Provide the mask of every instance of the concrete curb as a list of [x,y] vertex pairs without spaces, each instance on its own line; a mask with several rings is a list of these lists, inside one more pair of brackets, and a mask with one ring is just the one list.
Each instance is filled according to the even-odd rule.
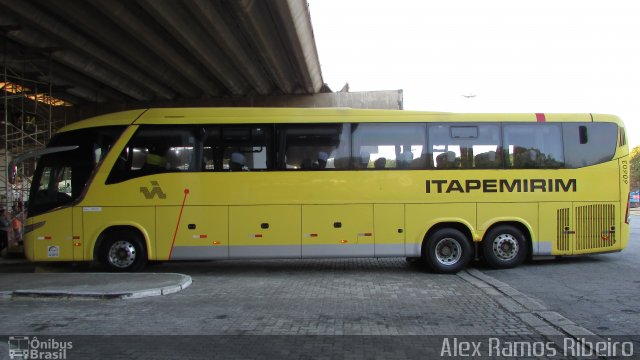
[[[189,275],[171,273],[157,275],[161,276],[165,275],[178,278],[173,285],[171,284],[162,286],[120,291],[121,290],[104,290],[88,291],[69,289],[64,289],[60,290],[54,289],[19,289],[11,291],[4,291],[0,292],[0,298],[47,298],[70,299],[136,299],[154,296],[159,296],[171,294],[178,292],[186,288],[192,284],[192,279]],[[146,273],[144,275],[148,276],[153,274]],[[98,274],[104,276],[108,276],[108,274]]]
[[502,307],[515,315],[540,334],[548,338],[552,336],[569,336],[580,342],[587,336],[598,341],[606,341],[592,332],[576,324],[555,311],[551,311],[539,300],[524,294],[512,287],[476,269],[468,269],[459,273],[458,276],[469,282],[488,294]]

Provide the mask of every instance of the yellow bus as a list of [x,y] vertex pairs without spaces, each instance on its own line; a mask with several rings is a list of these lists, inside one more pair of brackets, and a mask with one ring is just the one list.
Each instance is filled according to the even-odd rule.
[[119,112],[74,123],[60,130],[41,154],[33,179],[24,234],[25,254],[30,261],[99,261],[113,271],[141,270],[148,261],[262,258],[371,257],[404,257],[411,261],[423,261],[436,273],[456,273],[476,257],[497,268],[513,268],[528,257],[614,252],[624,249],[629,239],[628,211],[629,185],[628,147],[623,123],[616,116],[592,114],[461,114],[382,110],[227,108],[161,108]]

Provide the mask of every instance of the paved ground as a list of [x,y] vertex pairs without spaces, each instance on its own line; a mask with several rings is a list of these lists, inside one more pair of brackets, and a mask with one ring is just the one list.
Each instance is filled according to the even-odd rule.
[[640,213],[636,212],[632,217],[630,242],[628,248],[619,253],[581,257],[567,258],[533,263],[509,270],[499,270],[481,269],[485,273],[510,285],[522,292],[539,299],[551,309],[561,313],[590,330],[601,335],[640,335]]
[[[422,358],[441,355],[443,340],[474,339],[483,343],[487,352],[489,339],[498,336],[504,341],[547,341],[555,336],[572,339],[593,334],[511,287],[474,269],[455,275],[437,275],[409,265],[402,258],[387,259],[280,260],[262,261],[225,261],[193,263],[175,263],[152,266],[149,270],[155,273],[181,273],[190,275],[194,283],[183,291],[165,296],[121,300],[95,300],[48,298],[16,298],[0,300],[2,311],[0,333],[9,336],[24,335],[60,342],[66,340],[75,342],[75,357],[137,358],[176,358],[181,349],[191,357],[200,358],[212,351],[224,358],[246,358],[259,353],[282,358],[317,358],[321,353],[336,359],[350,353],[355,358],[371,358],[378,354],[383,358]],[[82,275],[84,270],[66,266],[67,271]]]
[[[161,264],[152,266],[140,277],[131,277],[131,285],[149,286],[146,276],[180,273],[192,277],[193,284],[180,292],[141,299],[99,299],[0,297],[0,339],[24,335],[48,343],[72,342],[74,347],[65,354],[66,358],[232,358],[379,358],[420,359],[442,356],[456,358],[454,341],[479,341],[483,358],[510,358],[509,353],[488,353],[491,339],[498,338],[507,350],[509,342],[520,341],[542,344],[584,338],[588,341],[600,341],[611,335],[637,335],[638,287],[634,258],[608,256],[538,263],[506,271],[492,271],[477,266],[456,275],[437,275],[409,265],[402,259],[360,259],[227,261]],[[32,265],[19,261],[0,261],[0,279],[10,277],[18,281],[34,274]],[[64,265],[47,268],[73,276],[89,276],[96,269]],[[8,354],[7,341],[0,341],[0,360]],[[554,355],[545,347],[533,357],[542,358]],[[640,345],[634,337],[634,356],[640,353]],[[570,354],[577,358],[588,358],[579,353]],[[614,300],[606,301],[607,290]],[[633,250],[623,254],[634,257]],[[583,312],[592,312],[591,320]],[[605,318],[613,313],[619,317]]]

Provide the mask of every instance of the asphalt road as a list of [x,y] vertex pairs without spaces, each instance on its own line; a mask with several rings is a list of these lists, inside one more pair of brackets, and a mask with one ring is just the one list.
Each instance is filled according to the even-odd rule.
[[632,215],[630,241],[628,247],[620,253],[564,258],[533,262],[510,270],[491,270],[487,268],[480,268],[483,272],[508,284],[526,294],[542,301],[551,310],[559,312],[579,325],[584,327],[599,335],[640,335],[640,214]]

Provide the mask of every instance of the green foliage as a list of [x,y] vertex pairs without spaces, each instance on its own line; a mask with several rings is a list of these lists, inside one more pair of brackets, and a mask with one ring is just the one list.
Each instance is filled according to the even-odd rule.
[[631,150],[630,159],[630,165],[631,179],[630,186],[632,190],[636,190],[640,189],[640,146],[637,146]]

